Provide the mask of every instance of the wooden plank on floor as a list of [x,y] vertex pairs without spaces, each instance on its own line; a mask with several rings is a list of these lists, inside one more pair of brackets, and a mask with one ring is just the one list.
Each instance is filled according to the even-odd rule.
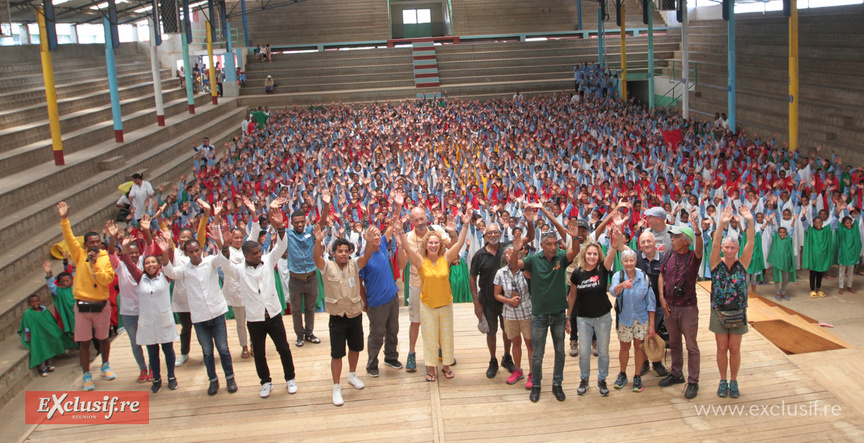
[[[230,396],[223,388],[215,398],[205,395],[208,381],[196,342],[189,362],[176,370],[180,389],[151,395],[151,424],[146,426],[123,426],[39,425],[29,436],[32,441],[89,441],[128,440],[130,435],[146,435],[148,440],[221,441],[255,438],[260,441],[368,441],[375,440],[450,441],[503,439],[523,441],[577,440],[613,441],[667,438],[677,440],[715,438],[727,431],[730,440],[784,438],[815,440],[828,435],[845,440],[860,439],[864,423],[864,402],[853,395],[864,390],[855,380],[864,380],[864,370],[858,368],[864,357],[859,350],[848,349],[819,353],[787,356],[754,329],[742,340],[742,365],[738,376],[743,395],[738,399],[717,398],[716,336],[708,331],[708,294],[701,286],[697,289],[700,306],[700,328],[697,339],[701,352],[700,392],[696,400],[683,399],[683,385],[659,389],[659,378],[652,372],[643,376],[644,391],[615,390],[606,398],[599,396],[596,389],[597,357],[591,357],[591,387],[585,397],[575,395],[580,372],[577,358],[566,357],[564,376],[565,403],[558,403],[549,390],[554,353],[549,339],[544,360],[544,389],[539,403],[530,403],[524,381],[507,386],[503,367],[494,379],[484,377],[489,357],[484,335],[478,333],[472,305],[462,304],[453,307],[457,365],[453,368],[457,377],[450,381],[439,376],[435,383],[424,382],[422,337],[417,345],[419,372],[411,373],[380,366],[381,377],[371,379],[365,373],[366,354],[361,355],[358,373],[367,385],[359,391],[342,382],[345,405],[337,408],[331,404],[332,383],[329,370],[329,333],[324,327],[315,332],[324,343],[292,349],[300,392],[289,396],[280,381],[269,399],[258,398],[259,385],[253,360],[233,359],[240,391]],[[844,406],[842,414],[836,417],[777,418],[699,415],[696,407],[805,405],[809,402]],[[137,367],[128,349],[128,338],[123,334],[114,342],[112,366],[120,378],[112,382],[97,381],[97,389],[144,391],[150,386],[135,383]],[[614,332],[610,346],[609,388],[619,369],[617,336]],[[400,312],[402,331],[398,350],[403,361],[407,353],[407,307]],[[272,374],[280,374],[280,365],[271,342],[267,347]],[[229,344],[237,352],[236,329],[229,321]],[[326,314],[316,314],[317,325],[327,325]],[[632,384],[633,357],[631,353],[628,370]],[[530,356],[523,356],[522,368],[529,367]]]

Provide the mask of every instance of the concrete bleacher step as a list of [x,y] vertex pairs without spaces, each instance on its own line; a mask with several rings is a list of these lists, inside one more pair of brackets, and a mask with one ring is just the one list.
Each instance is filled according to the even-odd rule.
[[[0,105],[3,109],[8,110],[46,103],[44,86],[15,90],[14,92],[0,93]],[[56,85],[57,100],[72,98],[82,95],[108,90],[108,82],[107,77],[96,77],[82,83],[73,83],[62,85]],[[118,87],[122,88],[145,83],[152,83],[152,73],[133,72],[128,74],[118,75]],[[169,70],[161,70],[161,79],[170,79],[171,75]]]
[[[26,383],[36,376],[34,371],[29,368],[29,353],[21,344],[15,332],[21,315],[26,308],[26,297],[33,293],[39,294],[43,300],[51,300],[41,275],[42,271],[37,270],[16,281],[15,288],[5,292],[0,304],[0,350],[4,358],[0,361],[0,405],[4,404],[13,396],[22,390]],[[246,111],[236,107],[231,110],[223,109],[224,114],[211,120],[209,126],[202,126],[193,134],[185,134],[168,141],[163,146],[151,147],[151,151],[156,151],[167,146],[187,144],[194,140],[199,140],[203,134],[209,135],[216,146],[220,146],[239,132],[239,123]],[[85,206],[74,207],[70,217],[73,222],[73,232],[82,232],[99,227],[117,211],[113,204],[116,195],[110,194]],[[191,171],[193,154],[190,149],[178,158],[155,164],[153,168],[148,170],[148,178],[155,183],[177,180],[180,175]],[[131,160],[146,160],[148,152],[142,153]],[[55,226],[51,228],[51,232],[59,232],[59,223],[55,214]],[[201,109],[202,113],[206,111],[210,105],[204,105]],[[93,214],[83,219],[80,214]]]
[[[18,108],[5,108],[0,113],[0,130],[23,124],[32,123],[35,116],[47,116],[47,106],[43,100],[32,100],[34,102]],[[86,109],[110,103],[110,93],[106,90],[82,94],[74,97],[59,99],[57,100],[59,116],[63,116]],[[119,88],[119,100],[127,100],[153,93],[153,83],[149,82]],[[169,78],[161,81],[163,93],[176,88],[178,83],[174,80]]]
[[[104,68],[105,64],[104,49],[98,56],[65,58],[56,56],[52,57],[52,66],[57,70],[79,69],[83,66],[100,66]],[[17,62],[10,60],[0,66],[0,73],[5,77],[12,77],[26,75],[36,73],[41,74],[42,70],[42,66],[41,59],[33,62]],[[115,61],[118,63],[125,63],[137,61],[147,60],[147,55],[143,53],[127,55],[115,55]],[[38,53],[38,46],[34,47]],[[68,46],[60,49],[68,49]]]
[[[88,81],[95,78],[107,78],[107,71],[104,65],[100,67],[77,69],[71,69],[67,71],[54,71],[55,83],[58,85],[70,84]],[[44,80],[41,72],[23,76],[3,78],[0,82],[0,93],[14,92],[25,89],[44,87]],[[118,76],[131,73],[150,73],[150,62],[136,61],[129,63],[116,65],[116,71]]]
[[[298,86],[286,85],[279,85],[275,88],[277,93],[311,92],[315,93],[319,92],[362,89],[377,90],[387,88],[396,88],[414,85],[414,79],[410,77],[406,80],[398,80],[380,81],[370,80],[359,82],[352,82],[334,83],[323,85],[319,84],[315,85]],[[241,88],[241,95],[256,95],[262,93],[263,87],[259,88],[247,87]]]
[[[372,79],[376,81],[398,81],[413,78],[413,74],[409,65],[401,66],[399,70],[392,70],[388,72],[373,75],[365,74],[346,74],[328,71],[323,71],[316,76],[305,76],[301,77],[289,76],[281,76],[273,75],[273,79],[277,86],[290,86],[294,87],[361,82]],[[247,79],[246,88],[263,88],[266,79]]]
[[[40,163],[46,158],[52,158],[52,143],[50,139],[44,139],[33,143],[0,153],[0,177],[5,177],[11,172],[16,172]],[[113,123],[109,113],[108,118],[101,120],[93,120],[90,125],[80,129],[62,134],[64,152],[73,153],[104,141],[114,139],[114,132]],[[124,132],[132,131],[149,125],[156,120],[155,107],[136,111],[123,116],[123,122]],[[186,96],[164,103],[165,117],[183,113],[188,111]],[[195,97],[196,106],[210,101],[209,95],[201,94]],[[151,105],[156,106],[151,96]]]
[[[309,54],[282,54],[277,60],[281,59],[285,61],[276,61],[272,63],[262,62],[251,62],[246,65],[246,76],[261,75],[267,75],[274,71],[300,69],[321,69],[325,68],[354,69],[368,67],[401,65],[405,63],[410,63],[411,57],[411,51],[402,48],[390,49],[359,51],[328,51],[316,54],[322,54],[316,58],[302,57]],[[358,57],[349,57],[342,54],[349,53],[361,53],[370,52],[370,56]],[[386,51],[383,55],[380,51]]]
[[[9,128],[0,131],[0,153],[4,153],[15,148],[40,142],[51,138],[50,128],[46,112],[41,119]],[[111,103],[71,113],[60,117],[61,132],[73,132],[87,128],[99,122],[109,120],[112,114]],[[120,101],[121,114],[129,115],[155,105],[155,100],[152,95],[147,95]],[[167,102],[177,100],[186,96],[186,90],[178,88],[163,91],[163,100]]]

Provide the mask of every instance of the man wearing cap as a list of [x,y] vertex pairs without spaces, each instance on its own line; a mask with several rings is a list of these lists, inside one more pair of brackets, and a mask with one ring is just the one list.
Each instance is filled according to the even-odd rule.
[[673,249],[671,237],[666,225],[667,214],[661,205],[647,209],[644,213],[648,226],[647,232],[651,232],[654,237],[657,251],[661,253],[665,253]]
[[[660,267],[663,265],[664,253],[657,251],[655,238],[653,233],[649,231],[644,231],[638,239],[639,249],[637,253],[637,260],[636,267],[641,270],[647,275],[654,293],[655,297],[656,306],[660,306],[659,287],[658,281],[660,274]],[[659,308],[655,314],[655,331],[659,334],[664,321],[663,310]],[[668,372],[664,366],[662,361],[653,361],[653,367],[659,377],[668,376]],[[643,375],[647,374],[649,367],[649,363],[647,358],[640,373]]]
[[[698,320],[698,311],[695,286],[704,246],[701,237],[700,223],[698,212],[694,210],[691,216],[691,228],[684,226],[674,226],[670,230],[672,246],[669,257],[661,266],[658,284],[660,302],[663,309],[670,340],[670,346],[672,361],[668,376],[660,381],[659,386],[665,387],[686,382],[683,373],[683,359],[682,334],[686,342],[688,357],[688,374],[685,398],[691,399],[697,396],[700,367],[700,353],[697,342]],[[689,249],[695,243],[694,251]]]

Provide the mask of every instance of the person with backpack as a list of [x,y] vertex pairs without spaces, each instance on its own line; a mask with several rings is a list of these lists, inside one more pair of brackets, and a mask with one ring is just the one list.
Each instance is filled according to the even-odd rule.
[[637,267],[637,252],[631,249],[625,249],[620,255],[623,269],[613,276],[611,286],[613,294],[616,298],[615,308],[616,312],[616,329],[620,343],[619,358],[621,369],[614,385],[614,389],[621,389],[628,383],[626,372],[628,364],[631,342],[635,350],[635,371],[632,390],[636,392],[641,392],[643,388],[641,379],[643,364],[646,359],[642,344],[646,337],[655,334],[655,322],[656,300],[651,287],[651,282],[645,273]]

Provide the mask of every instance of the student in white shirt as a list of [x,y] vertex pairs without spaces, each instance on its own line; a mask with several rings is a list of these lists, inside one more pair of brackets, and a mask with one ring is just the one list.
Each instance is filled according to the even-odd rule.
[[[220,362],[226,378],[228,392],[233,393],[237,391],[231,356],[228,347],[225,314],[228,310],[226,301],[219,284],[217,268],[228,266],[228,260],[220,254],[203,257],[203,248],[197,240],[191,239],[184,244],[184,251],[188,260],[180,261],[175,264],[170,262],[162,268],[165,275],[177,281],[184,280],[191,318],[202,353],[209,380],[208,395],[213,396],[218,392],[219,383],[215,368],[214,345],[220,356]],[[210,234],[221,249],[222,243],[221,234],[214,226]],[[170,246],[166,239],[156,237],[155,241],[158,247],[168,250]],[[165,233],[170,236],[170,231]]]
[[[272,382],[265,352],[265,342],[267,335],[271,337],[280,356],[288,392],[292,395],[298,391],[295,376],[293,360],[286,336],[285,329],[281,314],[282,310],[276,290],[274,269],[279,258],[286,250],[285,223],[280,209],[286,202],[285,198],[281,197],[271,201],[269,213],[270,223],[277,231],[277,238],[272,250],[266,254],[262,254],[261,247],[257,242],[247,241],[241,246],[245,261],[241,264],[231,264],[222,268],[225,275],[236,278],[240,285],[240,291],[246,311],[247,327],[249,332],[256,368],[262,386],[260,398],[268,398],[272,390]],[[223,244],[222,255],[226,258],[230,258],[229,248]]]

